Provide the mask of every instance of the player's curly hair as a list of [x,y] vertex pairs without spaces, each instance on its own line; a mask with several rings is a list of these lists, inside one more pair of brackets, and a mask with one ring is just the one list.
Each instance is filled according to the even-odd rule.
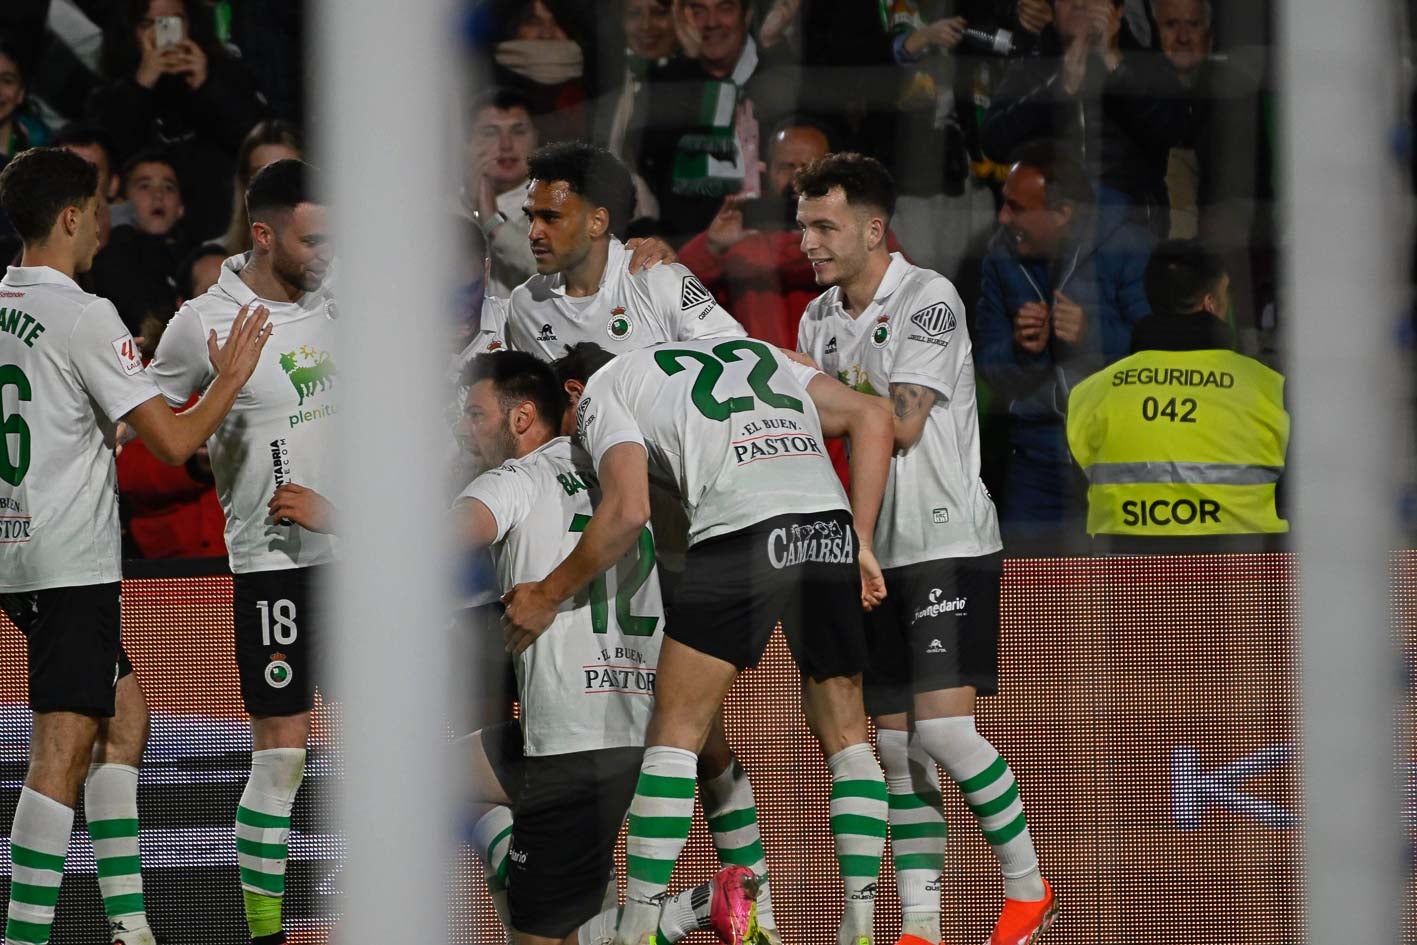
[[78,155],[62,148],[42,147],[21,152],[0,171],[0,206],[8,215],[16,231],[26,245],[41,245],[47,240],[60,214],[69,207],[81,207],[96,196],[98,186],[97,167]]
[[609,216],[609,229],[612,234],[621,235],[630,220],[635,204],[635,191],[631,175],[624,165],[606,149],[581,141],[566,141],[546,145],[533,152],[528,161],[529,180],[564,181],[572,191],[594,206],[605,208]]
[[881,162],[874,158],[855,152],[839,152],[825,155],[798,170],[794,178],[794,185],[798,195],[809,198],[825,197],[833,188],[841,188],[849,205],[870,207],[882,211],[888,222],[894,212],[896,201],[895,183],[890,173]]

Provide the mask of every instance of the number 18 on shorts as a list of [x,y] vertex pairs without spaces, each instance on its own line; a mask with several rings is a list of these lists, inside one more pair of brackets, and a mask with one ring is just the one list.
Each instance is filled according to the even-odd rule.
[[315,684],[315,658],[310,638],[316,610],[316,567],[239,574],[234,577],[233,611],[237,660],[243,703],[248,713],[254,716],[286,716],[305,711],[312,707]]

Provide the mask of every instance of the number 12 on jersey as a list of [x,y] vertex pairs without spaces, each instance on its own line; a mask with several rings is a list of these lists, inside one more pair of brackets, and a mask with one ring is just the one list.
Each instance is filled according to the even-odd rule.
[[[628,636],[652,637],[659,622],[659,617],[634,615],[631,611],[632,600],[651,575],[655,564],[655,553],[652,532],[645,526],[637,539],[635,562],[627,568],[616,565],[617,588],[615,596],[616,622],[621,632]],[[602,574],[594,578],[588,586],[593,630],[598,635],[608,633],[608,610],[606,576]],[[591,517],[581,514],[574,514],[569,529],[573,533],[583,533]]]

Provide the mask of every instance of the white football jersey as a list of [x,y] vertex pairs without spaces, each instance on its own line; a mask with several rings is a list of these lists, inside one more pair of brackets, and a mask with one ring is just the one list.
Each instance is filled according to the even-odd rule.
[[834,286],[809,304],[799,325],[799,350],[812,356],[824,372],[865,393],[888,397],[891,383],[915,384],[937,393],[919,441],[910,450],[894,454],[873,548],[883,569],[940,559],[986,555],[1002,548],[995,507],[980,477],[980,452],[974,369],[963,304],[954,286],[936,272],[909,264],[899,253],[894,255],[871,304],[854,320],[842,306],[840,289]]
[[121,579],[120,538],[113,448],[116,421],[159,393],[144,369],[136,343],[109,301],[84,292],[72,279],[49,267],[10,267],[0,286],[0,591],[15,592],[116,582]]
[[617,443],[634,442],[646,448],[652,466],[675,482],[689,520],[689,545],[719,535],[735,532],[778,515],[850,509],[841,484],[824,449],[819,417],[805,387],[818,371],[795,362],[769,344],[751,339],[695,340],[621,354],[591,377],[578,406],[578,435],[598,468],[606,451]]
[[704,338],[747,337],[744,329],[712,296],[685,266],[664,262],[630,276],[628,269],[631,253],[618,240],[612,240],[599,292],[580,299],[566,295],[563,275],[534,276],[511,293],[505,338],[510,349],[529,352],[549,361],[564,356],[567,346],[584,341],[593,341],[615,354],[668,342]]
[[[533,756],[642,745],[653,704],[654,682],[664,620],[652,535],[647,527],[627,556],[562,606],[549,628],[516,659],[525,753]],[[572,552],[601,495],[588,457],[565,437],[557,437],[532,453],[481,474],[462,494],[485,505],[497,523],[497,540],[491,547],[500,589],[505,593],[517,584],[541,580]]]
[[241,306],[263,304],[269,309],[273,334],[254,373],[208,444],[219,499],[226,517],[225,535],[232,572],[243,573],[311,566],[331,562],[336,556],[336,537],[268,520],[267,505],[277,485],[290,481],[328,496],[334,495],[337,462],[332,425],[339,405],[340,379],[337,369],[337,313],[328,283],[291,304],[259,299],[238,275],[248,259],[239,255],[224,261],[218,281],[204,294],[183,304],[165,331],[149,371],[168,401],[176,406],[209,385],[214,376],[207,352],[207,331],[216,330],[218,344],[224,343]]

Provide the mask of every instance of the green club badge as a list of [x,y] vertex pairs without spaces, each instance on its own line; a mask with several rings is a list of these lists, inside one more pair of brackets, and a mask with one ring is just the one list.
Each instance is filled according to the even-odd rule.
[[280,689],[289,685],[293,676],[291,665],[284,658],[284,654],[278,652],[271,655],[271,660],[265,669],[264,674],[266,683],[273,688]]
[[890,334],[889,319],[885,316],[881,316],[877,320],[872,332],[871,340],[874,347],[880,348],[886,345],[889,340]]
[[611,338],[618,341],[629,337],[633,330],[633,324],[625,315],[624,307],[617,307],[612,310],[611,317],[607,325],[607,331]]

